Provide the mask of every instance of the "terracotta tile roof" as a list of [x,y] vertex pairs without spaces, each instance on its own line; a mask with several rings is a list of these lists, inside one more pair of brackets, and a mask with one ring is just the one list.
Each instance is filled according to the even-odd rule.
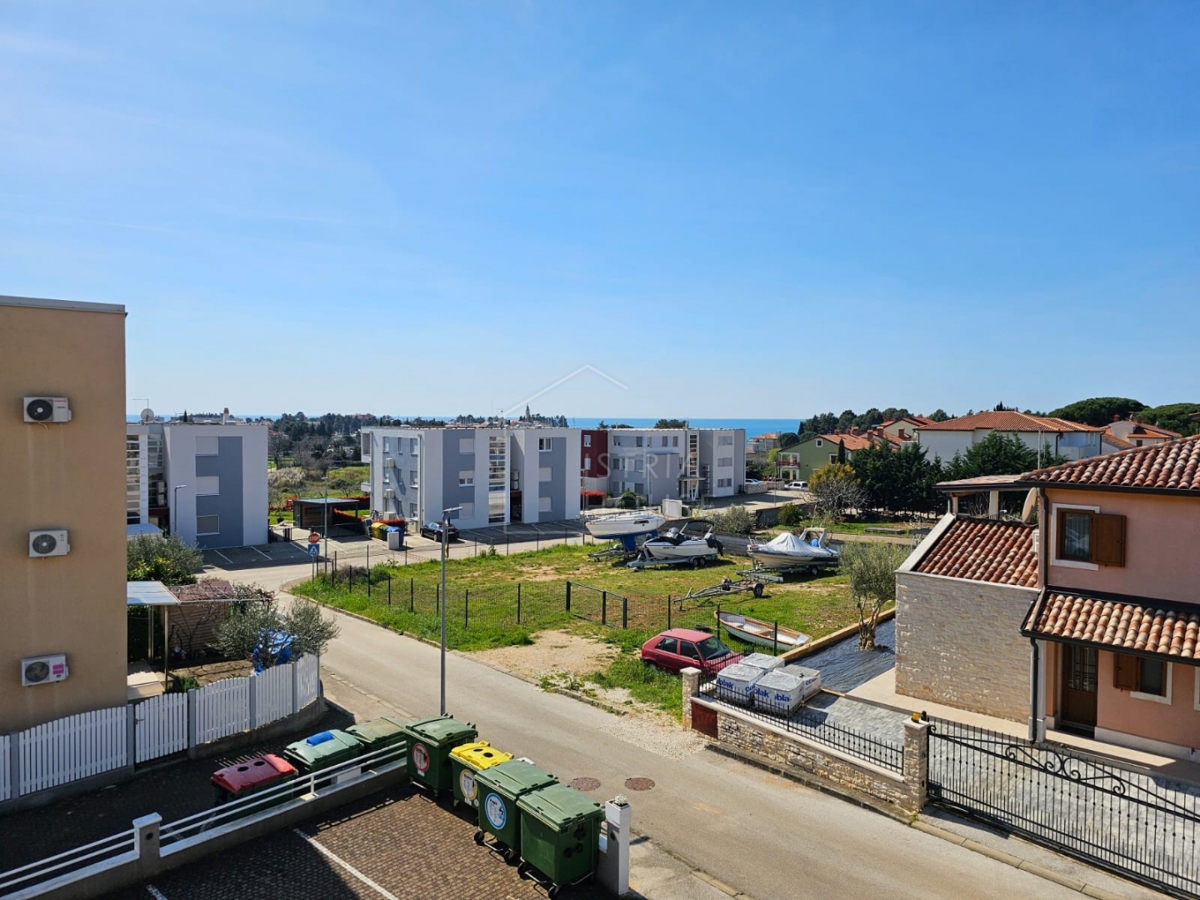
[[920,573],[1023,587],[1038,587],[1038,567],[1033,536],[1036,529],[1024,524],[961,517],[954,521],[914,570]]
[[969,431],[977,429],[985,429],[1009,432],[1035,432],[1039,431],[1058,432],[1081,432],[1102,431],[1102,428],[1084,425],[1063,419],[1038,416],[1012,411],[986,411],[971,415],[921,426],[923,431]]
[[1024,634],[1097,644],[1119,650],[1139,651],[1187,661],[1200,661],[1200,605],[1194,612],[1159,607],[1154,601],[1101,599],[1079,594],[1047,590],[1031,612],[1022,630]]
[[833,444],[842,443],[846,450],[853,452],[867,448],[874,442],[866,435],[855,435],[843,433],[841,434],[830,434],[820,435],[818,436]]
[[1200,492],[1200,435],[1081,460],[1028,473],[1022,476],[1023,483],[1082,487],[1140,489],[1160,491]]
[[179,600],[184,603],[189,602],[220,600],[226,600],[235,597],[235,592],[233,586],[230,582],[221,580],[208,580],[191,585],[169,586],[169,591]]
[[1134,443],[1119,437],[1106,430],[1102,436],[1102,442],[1115,447],[1119,450],[1131,449],[1137,446]]

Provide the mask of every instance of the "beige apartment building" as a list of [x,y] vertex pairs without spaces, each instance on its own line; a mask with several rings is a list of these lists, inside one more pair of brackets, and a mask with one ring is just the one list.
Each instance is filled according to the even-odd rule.
[[0,609],[0,735],[77,712],[122,705],[126,702],[126,640],[125,310],[124,306],[0,296],[0,453],[6,475],[0,510]]

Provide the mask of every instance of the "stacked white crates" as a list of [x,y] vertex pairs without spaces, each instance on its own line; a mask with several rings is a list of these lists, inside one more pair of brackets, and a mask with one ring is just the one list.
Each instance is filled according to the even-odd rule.
[[752,689],[754,705],[761,710],[780,714],[791,715],[801,705],[820,690],[821,676],[817,670],[795,665],[789,665],[764,673],[754,684]]

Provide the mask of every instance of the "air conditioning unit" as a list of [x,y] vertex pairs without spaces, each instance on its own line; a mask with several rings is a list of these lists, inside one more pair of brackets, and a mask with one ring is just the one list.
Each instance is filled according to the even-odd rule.
[[72,416],[67,398],[57,397],[24,397],[24,422],[29,423],[65,423],[71,421]]
[[62,681],[68,677],[69,673],[65,653],[21,659],[21,670],[22,686],[31,686]]
[[396,460],[391,457],[387,457],[384,461],[384,467],[388,469],[392,469],[396,468]]
[[29,532],[29,556],[34,557],[49,557],[66,555],[70,550],[67,530],[39,530]]

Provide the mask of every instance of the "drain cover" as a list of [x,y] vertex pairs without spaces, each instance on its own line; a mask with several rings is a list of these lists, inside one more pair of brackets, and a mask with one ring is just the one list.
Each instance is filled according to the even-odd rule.
[[625,780],[625,787],[632,791],[644,791],[649,790],[655,786],[655,783],[652,779],[644,777],[633,777]]
[[570,786],[579,791],[584,792],[594,791],[600,787],[601,783],[599,780],[591,777],[581,777],[574,778],[570,783]]

